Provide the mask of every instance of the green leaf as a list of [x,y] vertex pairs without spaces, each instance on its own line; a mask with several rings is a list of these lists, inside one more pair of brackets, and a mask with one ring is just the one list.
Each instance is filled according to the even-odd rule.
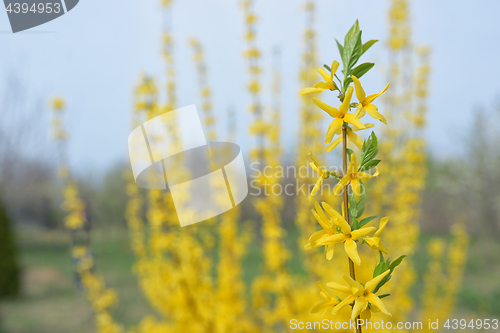
[[405,255],[400,256],[398,259],[397,259],[392,262],[389,267],[391,271],[391,274],[392,272],[395,268],[396,267],[400,265],[405,257],[408,257]]
[[346,35],[344,39],[344,50],[349,43],[353,41],[356,35],[360,32],[358,19],[356,21],[350,29]]
[[359,223],[357,219],[355,218],[353,218],[351,224],[351,229],[353,230],[357,230],[359,227]]
[[377,144],[372,152],[369,153],[371,154],[367,154],[366,157],[365,164],[373,159],[378,153],[378,142]]
[[[379,264],[376,267],[373,274],[373,278],[383,273],[389,269],[387,262],[385,262],[383,255],[381,251],[379,251],[380,256],[380,260]],[[390,278],[390,275],[386,275],[388,276],[384,277],[374,290],[371,292],[376,293],[379,289],[379,288],[385,284]]]
[[376,136],[374,132],[372,132],[370,136],[368,138],[364,143],[362,149],[360,159],[360,165],[362,166],[366,163],[371,160],[377,155],[378,151],[378,141]]
[[377,297],[379,298],[380,299],[390,296],[390,294],[384,294]]
[[369,170],[374,167],[378,165],[379,164],[381,160],[372,160],[368,162],[360,167],[358,171],[365,171]]
[[375,64],[373,63],[363,63],[354,68],[350,74],[350,75],[354,76],[359,79],[360,78],[370,70]]
[[350,69],[354,67],[354,66],[362,55],[362,44],[361,37],[362,33],[361,31],[356,35],[356,39],[354,47],[351,53],[349,64],[348,68],[350,73]]
[[351,190],[351,192],[349,195],[348,201],[349,205],[349,215],[355,218],[357,214],[357,203],[356,199],[354,195]]
[[359,222],[359,228],[363,227],[365,225],[370,222],[378,216],[371,216],[366,218],[365,218]]
[[364,185],[360,180],[360,186],[362,193],[360,198],[358,202],[355,196],[351,189],[348,200],[349,204],[349,215],[356,219],[360,217],[363,213],[365,208],[366,198],[366,193]]
[[371,40],[367,42],[362,45],[362,54],[363,54],[372,46],[377,42],[379,41],[377,40]]
[[376,293],[379,289],[381,287],[386,283],[392,278],[392,275],[391,275],[395,268],[396,267],[401,264],[402,260],[406,257],[408,257],[406,255],[402,255],[391,263],[389,260],[385,264],[386,269],[382,271],[382,273],[388,269],[390,270],[390,273],[383,279],[381,281],[374,290],[373,293]]
[[373,273],[373,278],[374,278],[379,275],[386,271],[388,268],[384,259],[383,256],[382,252],[380,252],[380,255],[381,259],[379,263],[375,268],[374,272]]
[[351,78],[352,77],[348,77],[344,82],[343,89],[344,92],[346,92],[349,86],[353,81]]
[[345,67],[345,60],[344,51],[344,47],[336,40],[337,45],[342,61]]
[[343,59],[344,69],[344,76],[346,77],[348,76],[348,72],[355,63],[360,56],[362,51],[361,38],[361,32],[359,28],[359,23],[357,19],[355,23],[346,35],[344,41],[343,53],[344,55]]
[[348,156],[349,162],[351,159],[351,155],[355,155],[354,151],[349,148],[346,148],[346,151]]
[[[363,145],[361,151],[360,158],[360,162],[362,161],[366,154],[368,147],[372,144],[372,140],[371,133],[370,135],[363,143]],[[362,165],[361,163],[360,165]]]
[[365,208],[366,198],[366,192],[365,187],[362,181],[360,180],[359,179],[361,194],[359,201],[357,203],[357,211],[355,216],[356,218],[360,217],[363,213]]
[[361,54],[361,31],[358,31],[355,36],[354,36],[345,43],[344,50],[345,63],[344,66],[344,75],[347,77],[352,67],[358,60]]

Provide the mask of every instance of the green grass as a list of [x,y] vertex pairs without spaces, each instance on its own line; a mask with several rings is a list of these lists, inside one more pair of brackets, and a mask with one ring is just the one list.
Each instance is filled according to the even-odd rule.
[[[63,232],[59,232],[50,239],[44,234],[29,232],[21,232],[19,236],[20,250],[20,259],[22,264],[24,280],[22,296],[16,299],[5,300],[0,306],[1,320],[4,331],[10,333],[65,332],[95,332],[92,309],[83,292],[76,289],[68,250],[69,246],[67,235]],[[120,303],[115,313],[118,321],[128,327],[136,323],[147,313],[152,313],[147,302],[138,289],[136,277],[130,272],[134,262],[134,257],[128,245],[126,230],[115,230],[107,233],[96,232],[93,234],[92,245],[96,258],[97,270],[105,277],[107,285],[117,290],[120,298]]]

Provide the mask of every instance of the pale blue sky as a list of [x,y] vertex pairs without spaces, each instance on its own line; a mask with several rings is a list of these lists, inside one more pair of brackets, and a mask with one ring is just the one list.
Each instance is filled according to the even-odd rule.
[[[160,53],[162,17],[158,0],[139,1],[125,0],[117,1],[81,0],[79,5],[67,15],[31,30],[45,33],[0,34],[0,74],[16,72],[27,85],[32,99],[62,94],[69,105],[68,125],[71,132],[70,151],[71,164],[80,170],[101,169],[126,158],[127,137],[130,131],[131,94],[141,71],[161,78],[164,66]],[[429,125],[426,134],[433,153],[443,155],[455,152],[453,136],[466,129],[473,116],[474,107],[481,104],[491,106],[500,94],[500,66],[496,63],[500,52],[500,1],[443,1],[419,0],[411,2],[414,43],[430,45],[432,52],[432,65]],[[237,0],[174,0],[173,15],[179,107],[198,102],[196,78],[187,39],[194,35],[204,43],[209,72],[209,83],[213,90],[215,111],[219,119],[224,118],[228,107],[233,106],[238,114],[239,134],[235,141],[246,151],[252,142],[247,135],[246,125],[251,117],[246,111],[249,99],[244,89],[247,78],[241,55],[245,46],[241,37],[243,33],[243,14]],[[298,124],[298,76],[304,20],[301,8],[303,1],[291,0],[256,0],[256,10],[260,18],[258,29],[258,45],[264,51],[263,68],[268,72],[272,64],[271,50],[275,46],[281,47],[283,87],[282,96],[284,138],[288,148],[292,148]],[[330,63],[338,54],[333,37],[341,38],[357,18],[360,22],[364,39],[386,40],[388,1],[344,1],[318,0],[317,30],[319,34],[319,58],[321,63]],[[384,64],[386,57],[385,47],[380,42],[365,57],[376,62],[378,71],[372,70],[366,77],[365,89],[370,92],[379,91],[385,84]],[[0,12],[0,31],[10,30],[5,12]],[[48,124],[48,107],[39,120]],[[264,87],[270,87],[270,76],[264,76]]]

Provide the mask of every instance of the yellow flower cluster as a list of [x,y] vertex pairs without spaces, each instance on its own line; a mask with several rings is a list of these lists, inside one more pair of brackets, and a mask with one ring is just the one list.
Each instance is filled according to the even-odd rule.
[[409,5],[408,0],[393,0],[389,14],[389,45],[391,49],[395,50],[399,50],[406,47],[409,47],[411,30],[409,22],[409,11],[408,9]]
[[[412,45],[409,36],[409,24],[408,1],[394,0],[390,9],[389,50],[393,61],[390,65],[389,77],[396,87],[385,99],[387,119],[399,126],[384,131],[384,135],[380,142],[381,154],[388,163],[382,164],[380,168],[381,176],[377,187],[373,188],[376,199],[370,207],[370,211],[376,214],[383,209],[389,213],[394,221],[386,231],[386,244],[396,253],[413,254],[418,245],[419,227],[415,221],[419,221],[424,186],[426,177],[426,146],[422,136],[422,129],[425,124],[429,68],[428,63],[424,63],[417,71],[416,78],[409,64],[414,63]],[[389,284],[387,292],[397,296],[388,299],[387,304],[393,310],[393,321],[405,321],[414,310],[414,302],[410,294],[410,289],[417,278],[411,260],[407,260],[400,266],[398,283]]]
[[[455,303],[457,292],[460,288],[468,249],[469,237],[463,222],[458,222],[452,226],[452,233],[453,239],[447,246],[447,242],[440,238],[436,238],[430,241],[428,245],[428,251],[431,258],[428,264],[428,270],[425,279],[425,288],[422,297],[423,308],[420,316],[422,320],[431,321],[447,319],[452,311]],[[430,331],[430,329],[425,327],[424,331]]]
[[[203,302],[212,302],[210,298],[212,287],[210,272],[211,260],[203,255],[204,250],[193,229],[185,229],[180,232],[172,199],[168,193],[161,190],[148,190],[146,198],[142,197],[130,174],[127,189],[129,197],[126,217],[130,230],[132,246],[137,257],[137,261],[134,270],[138,277],[141,288],[153,307],[162,315],[162,320],[150,316],[146,317],[132,330],[138,332],[153,332],[168,327],[172,331],[184,331],[203,332],[210,323],[207,319],[210,315],[202,312]],[[157,105],[157,90],[153,80],[143,76],[142,83],[138,86],[136,100],[141,101],[155,101],[146,104],[140,103],[135,104],[146,107],[134,110],[136,125],[163,113],[166,108]],[[174,124],[169,124],[172,137],[176,138],[177,131]],[[142,205],[146,203],[146,221],[143,220]],[[199,320],[195,325],[191,321],[191,317],[194,313]],[[172,100],[169,105],[173,106]]]
[[[163,33],[163,47],[162,54],[165,61],[166,67],[166,88],[167,102],[164,108],[168,111],[175,109],[176,101],[175,71],[174,65],[173,48],[173,37],[170,31],[166,29]],[[165,6],[166,10],[169,11],[170,10],[170,6]],[[169,15],[172,13],[168,13],[165,15]]]
[[[300,101],[300,122],[297,160],[296,165],[300,168],[303,164],[304,157],[308,155],[309,151],[317,152],[316,156],[321,159],[323,158],[322,150],[323,146],[320,140],[321,135],[318,130],[322,119],[322,114],[317,112],[312,102],[312,95],[306,94],[301,96]],[[316,33],[314,29],[316,5],[313,0],[308,0],[304,7],[306,25],[303,34],[303,46],[302,63],[299,77],[301,86],[313,86],[317,79],[316,65],[317,63],[317,50]],[[310,235],[315,231],[314,220],[310,213],[310,204],[303,196],[308,194],[299,192],[297,198],[297,210],[295,222],[298,227],[300,234],[297,241],[301,247],[307,240],[306,235]],[[303,261],[314,280],[327,278],[329,271],[320,263],[322,256],[316,252],[307,251]],[[309,173],[297,172],[298,187],[310,184],[313,180]],[[320,188],[318,182],[322,178],[318,178],[317,185],[311,192],[315,194]],[[336,196],[331,196],[329,200],[335,200]],[[315,170],[319,175],[319,170]],[[316,168],[312,164],[311,167]]]
[[[112,310],[118,303],[118,299],[116,294],[113,289],[106,288],[103,277],[99,275],[95,272],[95,265],[93,255],[89,247],[89,238],[90,226],[87,220],[86,210],[86,206],[80,196],[77,183],[70,175],[69,168],[67,165],[65,146],[67,135],[56,135],[56,138],[59,142],[58,148],[59,162],[59,175],[63,182],[64,188],[63,193],[64,199],[62,207],[67,213],[65,220],[65,225],[70,232],[71,240],[71,256],[74,263],[77,281],[84,289],[88,298],[91,302],[95,313],[97,332],[102,333],[118,333],[123,332],[123,328],[115,322],[112,316]],[[52,101],[52,106],[55,112],[55,120],[53,123],[56,133],[66,133],[63,126],[61,118],[62,111],[65,109],[65,103],[62,98],[58,98]]]
[[207,78],[207,67],[204,60],[203,46],[201,44],[197,39],[193,38],[189,40],[194,52],[193,60],[195,61],[197,71],[201,101],[202,109],[205,115],[204,120],[208,138],[210,141],[216,140],[215,121],[212,104],[212,99],[211,97],[212,93],[208,85]]
[[256,28],[257,16],[253,11],[253,0],[245,0],[242,2],[245,18],[245,37],[247,44],[247,48],[243,54],[244,57],[247,61],[247,67],[250,77],[247,88],[251,95],[250,111],[255,114],[256,118],[255,121],[257,122],[262,120],[262,112],[263,114],[262,106],[260,102],[260,93],[261,89],[260,84],[260,79],[261,69],[259,65],[259,61],[262,55],[256,45]]
[[93,257],[91,252],[87,245],[78,245],[73,248],[73,258],[76,259],[77,265],[77,270],[81,277],[81,281],[83,286],[95,312],[97,333],[119,333],[123,332],[123,327],[114,321],[111,313],[118,303],[118,298],[114,290],[105,287],[104,278],[95,272],[96,269]]
[[420,59],[420,65],[417,70],[417,75],[415,79],[415,95],[417,99],[417,112],[409,115],[410,119],[417,129],[422,129],[425,127],[426,123],[427,105],[426,105],[428,94],[429,83],[430,69],[430,52],[429,48],[424,46],[417,49],[417,53]]
[[247,315],[246,287],[242,277],[243,272],[241,262],[251,238],[251,230],[247,229],[241,235],[238,225],[240,217],[240,211],[237,207],[224,214],[221,218],[219,229],[219,251],[218,249],[219,260],[217,264],[217,280],[215,311],[215,327],[214,332],[255,332],[256,330],[252,317]]
[[[154,316],[146,316],[131,332],[229,332],[237,330],[250,333],[252,328],[251,322],[246,315],[245,287],[241,277],[241,258],[245,251],[245,245],[249,242],[248,233],[241,233],[238,226],[239,209],[233,209],[222,217],[219,232],[219,258],[217,270],[217,284],[212,275],[213,259],[205,254],[212,252],[215,244],[214,238],[208,229],[195,225],[180,229],[178,224],[172,199],[168,193],[160,190],[149,190],[146,197],[143,196],[130,175],[125,175],[128,181],[127,190],[129,197],[126,216],[130,230],[131,241],[137,260],[134,270],[139,279],[139,283],[148,300],[161,316],[160,320]],[[163,107],[158,101],[158,92],[154,80],[144,76],[136,91],[136,105],[134,115],[135,126],[175,107],[175,91],[172,49],[172,36],[165,31],[163,55],[167,63],[167,102]],[[206,70],[200,44],[194,41],[195,56],[199,77],[205,120],[206,126],[215,126],[215,120],[211,114],[210,92],[206,80]],[[173,123],[169,131],[173,137],[177,138],[177,128]],[[210,138],[215,139],[215,131],[211,130]],[[179,140],[174,140],[173,145],[181,144]],[[146,207],[145,220],[142,207]]]
[[63,99],[59,97],[53,99],[51,104],[52,108],[55,112],[52,119],[52,135],[56,140],[63,141],[67,139],[67,133],[63,126],[63,121],[62,116],[65,109],[65,103]]
[[[154,108],[157,107],[158,103],[157,96],[158,92],[156,84],[152,78],[142,74],[141,77],[141,84],[137,86],[134,92],[135,100],[134,111],[135,109],[134,116],[135,118],[133,122],[134,124],[138,124],[139,118],[141,118],[143,110],[150,112],[154,112]],[[152,118],[152,114],[147,116]]]
[[[168,192],[157,190],[148,190],[145,198],[128,173],[127,191],[129,198],[126,215],[130,231],[131,243],[137,258],[134,270],[139,279],[139,284],[151,305],[162,317],[148,316],[143,318],[137,326],[131,329],[131,332],[229,332],[237,330],[244,332],[251,332],[252,322],[246,315],[245,286],[242,280],[241,258],[249,241],[247,233],[241,233],[238,226],[239,210],[233,209],[222,216],[220,226],[216,227],[212,220],[211,227],[219,229],[219,259],[217,265],[217,279],[213,277],[213,257],[206,255],[214,250],[215,240],[211,232],[212,228],[195,225],[180,229],[172,199]],[[134,111],[135,126],[161,113],[164,108],[156,105],[158,93],[153,80],[143,76],[143,80],[137,88],[136,101],[155,101],[151,103],[136,103],[136,106],[146,107]],[[175,124],[168,130],[174,138],[178,137]],[[174,140],[173,145],[179,144],[180,140]],[[142,206],[146,209],[145,220]]]
[[86,221],[85,209],[85,205],[79,196],[77,183],[73,180],[69,180],[66,182],[66,186],[64,190],[64,197],[63,208],[67,213],[65,220],[65,225],[68,229],[73,230],[81,229],[84,225]]
[[64,200],[62,206],[63,210],[68,213],[65,218],[65,226],[70,230],[75,230],[82,229],[86,221],[85,204],[81,199],[79,194],[77,182],[73,179],[70,176],[69,168],[67,164],[67,158],[66,145],[68,136],[64,126],[62,116],[66,103],[62,98],[58,97],[52,100],[51,105],[54,111],[53,119],[52,123],[53,127],[54,137],[57,141],[57,150],[59,161],[59,167],[58,174],[63,182],[63,196]]
[[[272,191],[275,185],[279,185],[279,178],[272,176],[259,178],[258,186],[264,189],[267,194],[265,198],[255,198],[254,203],[255,209],[261,217],[263,242],[264,270],[252,283],[252,303],[262,330],[267,331],[272,331],[280,324],[285,323],[296,314],[296,309],[292,291],[292,279],[286,267],[286,263],[290,257],[289,252],[284,243],[285,231],[281,224],[281,211],[283,207],[283,198]],[[253,10],[253,0],[244,0],[242,4],[244,12],[246,25],[245,38],[247,42],[247,49],[244,53],[247,63],[247,67],[250,77],[247,88],[251,96],[250,110],[255,116],[254,121],[250,126],[250,134],[257,136],[257,147],[252,149],[250,158],[272,169],[280,165],[281,150],[279,136],[280,123],[279,106],[275,106],[270,119],[265,119],[262,106],[260,102],[260,86],[259,79],[261,72],[259,65],[260,53],[256,46],[256,27],[257,17]],[[275,67],[273,92],[275,96],[279,95],[279,74]]]
[[65,107],[65,103],[64,99],[60,97],[57,97],[52,100],[52,109],[56,112],[60,112],[64,111]]

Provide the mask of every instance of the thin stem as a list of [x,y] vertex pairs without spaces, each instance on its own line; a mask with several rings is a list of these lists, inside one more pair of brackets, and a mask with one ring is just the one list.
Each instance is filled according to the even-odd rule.
[[[343,155],[342,153],[343,161],[343,173],[345,178],[347,171],[347,130],[345,122],[342,128],[343,150]],[[343,190],[343,206],[344,210],[345,218],[348,224],[350,224],[350,221],[348,209],[348,185],[347,183]],[[353,261],[348,257],[349,266],[349,270],[350,276],[355,281],[355,269]],[[362,333],[361,325],[356,325],[356,333]],[[358,314],[357,321],[360,317]],[[354,308],[354,302],[353,305]]]

